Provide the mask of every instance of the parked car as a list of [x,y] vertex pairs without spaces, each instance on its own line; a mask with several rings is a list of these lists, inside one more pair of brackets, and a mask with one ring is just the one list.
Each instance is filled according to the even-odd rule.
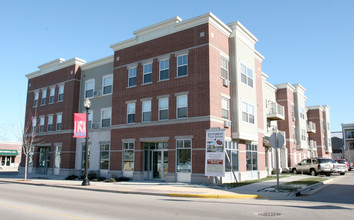
[[345,164],[347,166],[347,170],[350,171],[351,169],[349,164],[346,159],[337,159],[336,162],[340,164]]
[[340,173],[340,175],[346,175],[344,174],[348,171],[348,167],[344,164],[338,163],[337,162],[333,160],[334,164],[333,162],[333,173]]
[[310,174],[315,177],[317,174],[324,174],[328,176],[334,171],[333,169],[335,161],[331,159],[325,158],[313,158],[311,159],[306,159],[302,160],[299,164],[292,168],[292,173],[295,174],[299,173]]

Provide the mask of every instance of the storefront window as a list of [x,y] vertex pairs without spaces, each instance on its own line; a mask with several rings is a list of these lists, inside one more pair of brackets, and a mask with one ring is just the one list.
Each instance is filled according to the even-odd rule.
[[[239,170],[238,163],[238,143],[236,142],[225,141],[225,146],[226,152],[230,160],[230,161],[227,158],[227,156],[225,156],[225,172],[231,172],[233,168],[233,171],[237,171]],[[231,170],[231,166],[232,164],[232,168]],[[231,163],[229,162],[231,161]]]
[[177,172],[190,172],[192,171],[191,156],[191,140],[177,140]]
[[123,170],[126,171],[133,171],[134,169],[134,143],[124,143],[123,146]]
[[246,144],[246,155],[247,167],[247,171],[253,171],[258,169],[257,163],[258,165],[257,158],[257,145]]
[[106,171],[109,167],[109,144],[101,144],[100,147],[100,169],[105,169]]

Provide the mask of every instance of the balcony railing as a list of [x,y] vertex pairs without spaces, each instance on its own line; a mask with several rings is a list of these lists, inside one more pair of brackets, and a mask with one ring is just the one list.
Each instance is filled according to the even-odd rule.
[[313,151],[317,151],[317,142],[313,140],[309,140],[309,150]]
[[309,121],[307,125],[307,133],[316,133],[316,124],[310,121]]
[[280,105],[276,102],[269,101],[267,107],[267,118],[271,120],[283,120],[285,119],[284,112],[284,107]]

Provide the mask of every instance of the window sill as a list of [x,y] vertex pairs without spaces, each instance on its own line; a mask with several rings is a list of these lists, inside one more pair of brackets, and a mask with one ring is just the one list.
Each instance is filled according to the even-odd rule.
[[157,81],[157,82],[161,82],[168,81],[171,79],[169,78],[167,79],[165,79]]
[[138,86],[136,85],[132,86],[125,87],[128,88],[134,88]]
[[152,82],[147,82],[149,83],[145,83],[141,84],[141,86],[148,85],[152,84]]
[[188,77],[188,73],[187,75],[180,76],[176,76],[175,79],[183,78]]

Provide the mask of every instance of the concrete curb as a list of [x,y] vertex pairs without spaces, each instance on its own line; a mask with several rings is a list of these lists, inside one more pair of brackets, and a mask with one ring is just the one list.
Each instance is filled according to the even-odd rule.
[[[311,185],[300,190],[294,193],[295,196],[297,197],[302,195],[312,190],[313,190],[317,189],[323,186],[328,183],[333,181],[333,179],[330,179],[326,180],[322,182]],[[312,193],[315,192],[314,190]]]
[[248,194],[228,195],[215,195],[197,194],[185,194],[173,193],[169,193],[169,196],[172,197],[182,197],[197,198],[214,199],[250,199],[267,198],[258,195]]
[[195,198],[216,199],[252,199],[267,198],[258,195],[252,194],[245,194],[227,195],[197,194],[175,193],[163,193],[141,192],[131,191],[115,190],[105,189],[89,188],[85,186],[72,186],[58,185],[54,185],[42,183],[36,183],[30,182],[30,180],[26,181],[20,180],[8,181],[4,180],[0,180],[0,182],[12,183],[19,184],[24,184],[38,186],[54,187],[59,188],[73,189],[80,190],[94,191],[101,192],[117,193],[126,194],[142,195],[155,196],[176,197]]

